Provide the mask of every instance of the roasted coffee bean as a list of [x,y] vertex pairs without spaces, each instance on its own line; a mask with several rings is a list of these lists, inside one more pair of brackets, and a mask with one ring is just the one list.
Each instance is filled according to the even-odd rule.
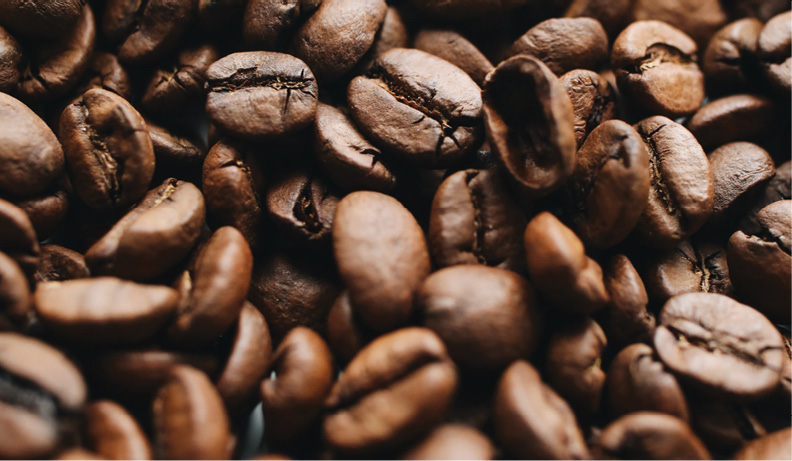
[[792,85],[792,58],[789,53],[792,46],[792,32],[790,31],[792,18],[792,12],[786,11],[770,19],[760,33],[757,45],[757,52],[765,78],[771,89],[781,96],[789,96]]
[[602,327],[609,341],[614,345],[621,346],[638,342],[650,342],[655,328],[656,320],[653,314],[647,310],[649,298],[642,280],[632,263],[625,255],[620,254],[611,258],[604,275],[604,283],[610,296],[610,302],[596,314],[596,319]]
[[149,280],[161,275],[180,262],[189,254],[199,238],[205,215],[204,200],[198,188],[189,183],[170,178],[148,193],[138,205],[127,213],[117,224],[85,253],[86,261],[92,272],[99,275],[112,275],[133,280]]
[[31,311],[32,303],[32,299],[29,285],[25,274],[15,261],[0,251],[0,331],[11,330],[15,330],[24,326],[28,319]]
[[[267,50],[275,49],[284,35],[296,22],[300,15],[300,0],[287,0],[279,2],[274,2],[270,0],[252,0],[246,2],[242,24],[245,41],[249,46]],[[201,13],[201,6],[199,2],[199,16]],[[208,3],[203,0],[201,3]]]
[[2,169],[0,176],[0,194],[13,196],[24,197],[43,192],[64,172],[64,155],[58,140],[47,125],[29,108],[16,99],[4,93],[0,93],[0,165]]
[[153,458],[151,446],[145,434],[134,418],[121,405],[109,400],[102,400],[91,403],[85,410],[86,420],[86,426],[85,430],[88,444],[94,448],[96,453],[105,459],[126,460],[124,459],[149,460]]
[[551,71],[560,76],[574,69],[590,69],[597,70],[606,62],[608,55],[608,39],[605,31],[597,20],[587,17],[583,18],[556,18],[545,20],[529,30],[514,43],[508,53],[509,57],[521,54],[533,56],[546,64]]
[[194,2],[190,0],[154,0],[143,2],[132,0],[107,0],[102,25],[102,30],[106,38],[118,44],[118,56],[123,62],[138,65],[150,63],[163,56],[175,48],[186,29],[192,15]]
[[712,152],[708,157],[712,171],[714,195],[713,210],[711,222],[716,223],[722,222],[729,216],[734,214],[759,192],[762,188],[776,173],[774,163],[768,152],[755,144],[743,142],[737,142],[724,145]]
[[305,63],[295,57],[280,53],[259,51],[235,53],[222,58],[210,66],[206,73],[206,86],[208,93],[206,104],[207,115],[212,122],[225,132],[244,138],[253,139],[271,138],[293,133],[310,125],[314,120],[317,106],[318,90],[314,75]]
[[0,456],[7,459],[36,458],[48,458],[59,444],[61,437],[74,429],[74,417],[82,408],[86,400],[87,388],[80,371],[62,352],[38,340],[14,333],[0,333],[0,384],[3,390],[0,400],[0,443]]
[[39,283],[34,294],[34,302],[37,314],[46,327],[59,336],[74,342],[88,344],[125,344],[138,342],[152,336],[168,319],[175,312],[178,301],[178,293],[169,287],[141,285],[110,277],[99,277],[58,282]]
[[548,383],[580,415],[592,415],[599,409],[601,397],[606,375],[601,366],[603,352],[607,346],[607,339],[601,327],[588,317],[556,330],[549,343],[546,364],[546,372]]
[[490,460],[495,459],[495,448],[487,436],[474,428],[464,425],[451,423],[440,426],[434,430],[423,440],[408,450],[401,458],[407,460]]
[[611,423],[600,435],[593,450],[594,454],[601,459],[650,459],[659,460],[688,459],[711,459],[709,453],[704,445],[685,422],[673,416],[665,414],[652,412],[637,412],[622,417]]
[[739,460],[764,459],[784,459],[792,457],[792,429],[786,428],[767,435],[744,446],[732,459]]
[[240,232],[233,227],[227,226],[217,230],[201,249],[191,268],[184,272],[176,284],[182,297],[174,321],[168,330],[168,338],[175,343],[186,344],[198,344],[214,339],[226,330],[238,317],[247,294],[252,272],[253,258],[249,246]]
[[586,444],[574,414],[565,401],[548,386],[542,382],[539,373],[527,362],[520,360],[513,363],[501,376],[495,397],[494,408],[494,427],[496,435],[510,455],[525,459],[586,459],[590,457]]
[[748,235],[741,231],[735,232],[728,241],[728,262],[732,279],[737,292],[755,307],[772,318],[787,322],[790,318],[790,300],[792,296],[792,257],[789,252],[792,245],[792,199],[775,202],[762,209],[756,216],[761,229],[756,234]]
[[750,210],[743,216],[738,225],[738,229],[749,235],[755,235],[761,232],[762,227],[758,220],[758,213],[766,206],[780,200],[787,200],[792,199],[792,161],[788,161],[777,167],[775,176],[766,183],[760,196],[753,204]]
[[345,369],[326,400],[326,415],[324,421],[324,437],[330,447],[340,453],[359,454],[385,452],[418,437],[439,422],[451,402],[457,383],[457,374],[442,341],[430,330],[412,327],[399,330],[379,337],[363,349]]
[[339,198],[320,176],[312,172],[297,170],[273,183],[267,191],[266,201],[270,219],[282,232],[299,244],[314,247],[322,247],[330,245],[333,220]]
[[759,422],[755,414],[744,404],[738,403],[713,396],[710,394],[694,393],[688,388],[688,404],[690,408],[691,424],[698,435],[708,444],[726,452],[734,452],[752,440],[762,437],[767,434],[766,430]]
[[640,411],[647,411],[658,412],[673,415],[685,421],[689,421],[689,410],[685,395],[674,375],[669,372],[660,361],[650,346],[638,343],[630,345],[622,350],[614,359],[607,371],[606,390],[606,399],[611,414],[617,417]]
[[[711,39],[704,53],[702,61],[702,67],[708,84],[719,90],[729,90],[740,91],[747,86],[753,86],[759,84],[754,79],[755,54],[759,35],[763,27],[763,23],[755,18],[744,18],[731,23],[719,30]],[[744,120],[748,123],[752,120]],[[726,135],[729,133],[720,133]]]
[[32,225],[24,211],[7,201],[0,199],[0,250],[15,260],[26,274],[31,275],[35,272],[38,261],[40,250],[37,237]]
[[679,29],[689,35],[698,45],[700,49],[704,49],[713,34],[726,23],[727,17],[719,0],[700,0],[692,4],[684,0],[636,0],[632,10],[632,21],[655,20],[662,21]]
[[142,198],[149,186],[154,170],[155,157],[145,122],[132,105],[116,94],[102,89],[91,89],[66,108],[61,115],[59,133],[63,145],[70,178],[75,190],[84,203],[93,209],[106,210],[123,208]]
[[0,91],[9,93],[15,89],[21,77],[21,70],[23,59],[23,49],[17,40],[7,31],[2,27],[0,27]]
[[654,338],[654,345],[659,357],[671,371],[694,386],[737,399],[755,399],[771,393],[779,383],[781,366],[785,353],[781,336],[766,317],[754,309],[725,296],[711,293],[689,293],[673,297],[663,306]]
[[316,144],[316,155],[320,164],[330,180],[338,187],[347,190],[371,190],[387,193],[396,186],[396,175],[383,161],[381,151],[370,143],[357,129],[349,118],[340,109],[320,103],[317,108],[315,128]]
[[561,184],[574,170],[576,144],[573,107],[560,81],[542,62],[533,57],[521,55],[502,62],[486,77],[483,94],[485,123],[488,141],[493,151],[505,167],[511,178],[533,195],[545,195]]
[[132,93],[132,87],[131,78],[128,72],[121,64],[115,55],[103,51],[99,51],[94,54],[86,71],[77,87],[75,93],[81,95],[87,91],[94,88],[98,88],[113,92],[125,99],[130,100]]
[[455,173],[445,179],[437,190],[433,200],[429,226],[429,242],[434,262],[439,268],[460,264],[482,264],[524,273],[525,259],[522,236],[526,223],[525,215],[501,183],[500,175],[495,170],[478,170],[470,169]]
[[738,141],[761,140],[771,134],[774,128],[776,117],[773,102],[768,98],[761,96],[745,94],[739,94],[724,97],[710,102],[697,111],[687,124],[688,128],[705,150],[709,151],[732,141]]
[[464,71],[444,60],[420,50],[397,48],[386,52],[375,61],[368,76],[359,76],[352,80],[347,90],[347,101],[351,115],[360,130],[376,145],[393,157],[411,164],[432,168],[440,168],[450,166],[473,152],[481,142],[483,135],[481,124],[481,96],[479,87]]
[[412,312],[414,293],[430,272],[430,260],[423,232],[409,211],[393,198],[376,192],[359,191],[347,195],[338,204],[333,227],[333,248],[339,273],[348,290],[352,306],[366,324],[379,331],[388,331],[406,323]]
[[563,16],[570,18],[576,18],[585,17],[597,19],[609,36],[615,36],[624,26],[628,22],[631,10],[632,4],[631,0],[572,0]]
[[680,294],[700,292],[705,293],[717,293],[731,296],[734,290],[729,274],[726,250],[717,243],[689,241],[685,241],[673,249],[661,253],[649,262],[645,275],[646,285],[653,298],[656,302],[663,303],[672,297]]
[[37,236],[41,241],[49,238],[56,233],[65,219],[70,208],[70,200],[69,195],[65,188],[57,184],[57,183],[42,195],[32,196],[15,202],[15,204],[27,214],[35,231]]
[[57,281],[63,281],[90,277],[90,272],[87,266],[83,255],[75,251],[58,245],[50,244],[46,244],[41,246],[34,279],[38,283]]
[[583,244],[577,236],[549,212],[542,212],[529,222],[524,235],[524,241],[529,279],[533,281],[537,291],[551,302],[554,308],[566,314],[588,314],[600,309],[610,300],[603,281],[602,269],[594,260],[586,256]]
[[323,0],[318,10],[312,14],[294,35],[291,46],[294,55],[304,60],[320,80],[329,81],[336,79],[351,70],[373,44],[375,35],[384,19],[387,8],[386,0]]
[[183,180],[191,180],[197,184],[201,176],[201,169],[206,156],[206,150],[202,142],[189,135],[167,129],[147,120],[146,122],[155,156],[156,162],[156,176],[167,172],[166,176],[173,176]]
[[67,0],[55,2],[44,0],[29,1],[25,0],[11,0],[3,2],[0,6],[0,23],[11,29],[15,32],[30,38],[49,38],[66,33],[78,20],[86,2],[82,0]]
[[360,75],[368,73],[376,59],[389,50],[396,48],[409,48],[411,38],[403,20],[402,15],[397,8],[393,6],[389,6],[386,11],[385,16],[374,38],[374,42],[366,53],[358,62],[351,72],[356,75]]
[[193,103],[202,101],[204,94],[205,77],[207,70],[212,63],[218,60],[220,56],[213,45],[202,45],[197,47],[184,50],[178,56],[176,64],[170,69],[160,69],[154,72],[142,98],[141,105],[147,111],[161,116],[182,113],[192,107]]
[[228,459],[231,440],[228,417],[222,401],[216,389],[203,372],[188,366],[177,366],[170,373],[168,380],[159,390],[153,404],[154,431],[157,455],[164,459]]
[[665,117],[655,116],[643,120],[634,127],[644,140],[649,156],[650,183],[649,200],[636,228],[637,234],[649,245],[659,248],[670,248],[682,242],[698,230],[711,216],[713,205],[713,186],[711,169],[705,153],[695,138],[687,129]]
[[525,279],[518,275],[506,270],[476,265],[456,265],[433,273],[422,284],[416,296],[416,305],[423,319],[423,325],[437,333],[445,344],[451,357],[461,370],[476,373],[498,372],[516,360],[528,358],[536,349],[541,331],[541,320],[532,289]]
[[302,436],[312,423],[317,422],[325,400],[329,393],[334,381],[334,374],[332,354],[323,339],[312,330],[298,326],[291,330],[283,340],[273,356],[271,368],[274,376],[263,380],[261,384],[264,417],[268,424],[267,436],[270,441],[283,443],[293,441]]
[[370,332],[360,321],[351,306],[348,291],[343,291],[337,297],[328,314],[326,331],[328,343],[338,364],[342,366],[348,364],[355,355],[365,346],[369,339]]
[[613,70],[616,74],[620,88],[637,106],[643,112],[671,117],[690,115],[698,109],[704,98],[704,77],[696,62],[697,47],[695,42],[683,32],[663,22],[657,21],[641,21],[633,23],[623,30],[614,43],[611,57]]
[[486,75],[494,68],[491,62],[477,48],[462,35],[452,30],[432,29],[424,29],[419,31],[414,40],[414,47],[447,60],[467,73],[479,86],[483,86]]
[[576,69],[563,74],[560,79],[572,103],[574,114],[574,125],[577,147],[580,148],[588,135],[598,126],[602,123],[615,118],[617,114],[616,91],[606,79],[595,72],[583,69]]

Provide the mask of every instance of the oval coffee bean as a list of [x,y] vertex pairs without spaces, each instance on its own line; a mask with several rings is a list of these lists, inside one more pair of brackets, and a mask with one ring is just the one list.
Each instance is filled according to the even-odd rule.
[[648,412],[637,412],[622,417],[613,422],[604,429],[600,435],[593,450],[596,455],[602,459],[634,459],[663,460],[682,459],[691,460],[698,459],[702,460],[711,459],[709,453],[704,445],[685,422],[673,416],[660,413]]
[[380,336],[364,348],[345,369],[326,400],[326,414],[323,427],[324,437],[330,447],[341,453],[358,454],[384,452],[416,438],[440,421],[450,404],[457,385],[457,374],[441,340],[429,329],[411,327]]
[[90,277],[90,272],[86,264],[84,256],[79,253],[64,247],[52,244],[41,245],[41,250],[38,262],[34,276],[35,283],[40,283],[54,281],[63,281],[81,278],[86,278]]
[[16,262],[5,254],[0,251],[0,331],[13,330],[26,325],[31,311],[32,303],[32,297],[26,276],[22,270]]
[[776,173],[774,163],[768,152],[755,144],[742,142],[737,142],[723,145],[708,156],[713,176],[714,198],[712,223],[719,223],[740,210],[748,200],[753,198],[759,191]]
[[[253,0],[246,2],[244,9],[244,16],[242,20],[242,29],[245,41],[250,46],[259,49],[275,49],[283,35],[296,23],[300,16],[301,0],[287,0],[279,2],[273,2],[269,0]],[[217,0],[204,1],[200,3],[206,3],[207,7],[212,4],[217,4]],[[201,14],[203,5],[199,4],[199,16]]]
[[3,2],[0,6],[0,23],[27,37],[39,39],[54,37],[68,31],[77,21],[86,2],[82,0],[64,0],[55,2],[48,0],[9,0]]
[[792,19],[792,12],[787,11],[777,15],[768,21],[759,36],[757,46],[757,53],[765,79],[773,91],[783,97],[789,96],[792,85],[792,57],[790,57],[790,47],[792,47],[792,35],[790,23]]
[[70,207],[71,198],[66,189],[67,178],[64,176],[58,180],[42,195],[33,196],[22,200],[17,201],[14,203],[27,214],[39,239],[44,240],[50,238],[58,230],[65,220]]
[[206,72],[206,88],[208,92],[206,110],[209,120],[224,132],[247,139],[265,139],[291,134],[309,126],[314,120],[317,106],[318,88],[313,73],[303,61],[290,55],[275,52],[256,51],[231,54],[213,63]]
[[411,38],[400,12],[395,6],[389,6],[386,11],[385,16],[374,38],[374,42],[366,53],[358,62],[351,72],[357,75],[367,74],[376,59],[389,50],[396,48],[408,48],[410,45]]
[[785,459],[792,456],[792,429],[788,427],[767,435],[744,446],[732,459],[739,460],[764,459]]
[[728,96],[711,101],[696,112],[687,123],[688,128],[705,150],[709,151],[716,147],[735,141],[761,140],[773,132],[776,119],[774,105],[771,99],[761,96],[745,94],[737,94]]
[[757,399],[772,392],[779,383],[782,362],[785,358],[784,346],[780,335],[769,320],[756,310],[723,295],[708,293],[689,293],[672,297],[663,307],[654,339],[654,346],[662,362],[676,374],[697,387],[736,399]]
[[328,344],[332,351],[335,359],[341,365],[347,365],[352,359],[366,344],[369,340],[370,332],[360,321],[351,306],[347,290],[339,294],[328,313],[327,324],[327,334]]
[[673,249],[659,254],[649,261],[645,276],[647,287],[655,301],[663,303],[672,297],[680,294],[693,292],[716,293],[731,296],[734,290],[730,278],[725,249],[716,243],[701,243],[694,241],[685,241]]
[[153,62],[171,51],[177,44],[187,27],[192,15],[194,2],[190,0],[153,0],[142,2],[131,0],[108,0],[102,23],[104,35],[111,41],[118,43],[118,56],[122,61],[137,65],[147,64]]
[[15,89],[21,77],[22,72],[21,70],[23,58],[23,49],[17,40],[7,31],[2,27],[0,27],[0,92],[9,93]]
[[153,459],[152,450],[147,438],[137,421],[121,405],[109,400],[100,400],[89,405],[86,409],[86,432],[89,446],[92,446],[97,454],[106,459],[124,459],[147,460]]
[[85,204],[94,209],[105,210],[124,208],[140,199],[145,193],[153,176],[155,157],[145,122],[139,113],[125,100],[114,93],[101,89],[91,89],[66,108],[61,115],[59,133],[63,144],[70,178],[75,190]]
[[409,460],[438,460],[442,459],[467,460],[490,460],[495,459],[495,448],[487,436],[476,429],[465,425],[451,423],[440,426],[431,432],[425,439],[409,449],[402,459]]
[[178,293],[173,289],[162,286],[141,285],[110,277],[99,277],[59,282],[48,282],[39,284],[34,294],[34,304],[41,321],[56,334],[73,342],[89,344],[123,344],[139,342],[152,336],[168,319],[175,311],[178,301]]
[[616,118],[617,112],[616,90],[605,78],[593,71],[581,69],[576,69],[563,74],[560,79],[572,103],[574,114],[574,128],[578,149],[582,146],[587,136],[603,122]]
[[763,27],[763,22],[755,18],[742,18],[725,26],[713,35],[703,55],[702,62],[702,69],[706,75],[707,84],[722,90],[740,91],[758,83],[755,78],[753,67],[758,39],[760,33]]
[[574,168],[576,145],[573,108],[564,88],[556,76],[539,60],[531,56],[519,55],[500,63],[486,78],[483,93],[485,122],[488,141],[493,151],[505,167],[511,178],[534,195],[545,195],[561,184],[572,172]]
[[758,213],[766,206],[780,200],[788,200],[792,198],[792,161],[787,161],[776,167],[776,174],[765,185],[760,195],[752,204],[750,208],[742,217],[738,223],[738,229],[749,235],[760,233],[762,227],[758,220]]
[[450,62],[466,72],[479,86],[483,86],[486,75],[494,68],[489,59],[462,35],[452,30],[430,29],[421,29],[414,38],[414,46],[418,49],[433,54]]
[[150,80],[141,101],[141,106],[147,111],[153,114],[166,115],[182,113],[191,107],[193,103],[202,101],[204,96],[205,75],[208,67],[220,57],[215,47],[211,45],[202,45],[194,48],[189,48],[179,53],[176,63],[166,70],[162,69],[155,71]]
[[348,290],[352,306],[366,324],[379,331],[388,331],[406,323],[412,312],[414,294],[430,271],[429,255],[423,232],[409,211],[393,198],[376,192],[359,191],[349,194],[339,202],[334,220],[333,237],[333,248],[339,273]]
[[125,99],[130,100],[132,95],[132,87],[131,78],[128,72],[121,64],[115,55],[101,51],[95,52],[87,70],[83,76],[74,93],[80,95],[91,89],[100,88],[117,94]]
[[611,258],[604,275],[604,283],[610,296],[610,302],[597,313],[595,317],[611,343],[622,346],[636,342],[650,343],[655,328],[656,320],[653,314],[647,310],[649,298],[642,279],[631,262],[625,255],[620,254]]

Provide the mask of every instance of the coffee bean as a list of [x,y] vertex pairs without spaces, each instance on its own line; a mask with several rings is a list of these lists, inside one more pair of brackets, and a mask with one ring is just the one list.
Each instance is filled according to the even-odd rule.
[[432,431],[425,439],[409,449],[402,459],[409,460],[488,460],[495,459],[495,448],[486,435],[471,427],[459,424],[445,424]]
[[130,100],[132,95],[132,87],[131,78],[128,72],[121,64],[115,55],[101,51],[94,52],[94,54],[86,71],[76,89],[75,94],[81,95],[87,91],[94,88],[100,88],[117,94],[125,99]]
[[[262,49],[275,49],[281,39],[297,21],[300,16],[300,0],[287,0],[277,3],[267,0],[253,0],[247,2],[244,11],[244,15],[242,23],[245,42],[250,46]],[[202,10],[199,2],[199,16]],[[204,1],[200,3],[208,3]]]
[[169,115],[183,113],[196,102],[202,102],[204,95],[204,88],[207,70],[212,63],[219,59],[219,54],[213,45],[202,45],[197,47],[184,50],[178,55],[177,62],[169,69],[159,69],[155,71],[149,82],[141,101],[141,105],[145,110],[157,115]]
[[61,115],[59,133],[63,144],[70,178],[77,193],[85,204],[94,209],[103,210],[124,208],[142,198],[148,187],[154,171],[154,156],[153,149],[144,120],[131,104],[116,94],[102,89],[91,89],[66,108]]
[[0,23],[27,37],[40,39],[49,38],[66,33],[73,24],[78,21],[84,4],[84,0],[67,0],[56,2],[41,0],[28,1],[24,0],[10,0],[0,5]]
[[773,91],[783,97],[789,95],[792,84],[792,57],[790,57],[790,48],[792,44],[792,36],[790,22],[792,18],[792,12],[786,11],[770,19],[760,33],[757,45],[757,52],[765,79]]
[[261,384],[264,418],[270,424],[267,436],[273,442],[284,442],[293,441],[304,434],[310,425],[317,421],[334,380],[332,354],[323,339],[314,331],[304,327],[295,327],[285,337],[273,356],[271,369],[275,376],[263,380]]
[[38,261],[40,250],[37,237],[30,221],[24,211],[7,201],[0,199],[0,250],[15,260],[26,274],[31,275],[35,272]]
[[700,49],[704,49],[713,34],[727,22],[727,16],[722,7],[722,3],[717,0],[702,0],[692,4],[688,3],[683,0],[636,0],[632,10],[632,21],[656,20],[664,22],[679,29],[690,36],[698,45]]
[[457,377],[455,369],[440,338],[426,328],[404,328],[381,336],[365,347],[346,368],[334,386],[326,401],[327,413],[324,420],[324,436],[330,447],[340,453],[359,454],[384,452],[418,437],[438,422],[449,405],[457,385]]
[[27,214],[35,231],[38,238],[42,240],[48,239],[58,230],[65,220],[70,207],[70,198],[64,186],[57,185],[62,181],[57,181],[51,188],[42,195],[32,196],[15,202],[15,204]]
[[0,331],[14,330],[24,326],[28,320],[32,305],[32,299],[29,286],[25,274],[15,261],[0,251]]
[[11,33],[0,27],[0,91],[8,93],[15,89],[21,77],[20,69],[23,61],[23,50],[21,46]]
[[500,182],[500,177],[496,171],[470,169],[455,173],[446,178],[438,189],[433,200],[429,228],[429,240],[434,262],[440,268],[460,264],[482,264],[524,273],[525,260],[522,237],[526,222],[524,214]]
[[616,89],[603,77],[592,71],[581,69],[576,69],[563,74],[560,79],[572,103],[574,114],[574,127],[578,150],[582,146],[587,136],[598,126],[602,123],[615,118],[617,114],[616,95]]
[[374,38],[374,42],[364,56],[360,59],[351,72],[355,75],[361,75],[369,72],[373,64],[381,55],[390,50],[396,48],[407,48],[410,46],[411,38],[408,31],[401,14],[395,6],[389,6],[386,11],[385,16]]
[[691,414],[691,424],[699,436],[710,445],[726,452],[734,452],[750,441],[766,435],[767,431],[759,422],[756,416],[746,405],[715,397],[710,394],[692,393],[688,389],[688,398]]
[[618,36],[613,45],[611,63],[617,77],[620,89],[644,112],[672,117],[690,115],[698,109],[704,98],[704,78],[696,62],[697,47],[695,42],[683,32],[661,21],[639,21],[631,24]]
[[536,348],[540,334],[542,322],[531,287],[521,276],[505,270],[476,265],[458,265],[435,272],[424,281],[416,296],[416,305],[423,318],[423,325],[437,333],[446,345],[449,355],[462,370],[476,373],[499,372],[515,360],[528,358]]
[[414,40],[414,47],[444,59],[455,65],[467,73],[479,86],[483,86],[486,75],[494,68],[491,62],[473,44],[460,34],[452,30],[432,29],[424,29],[419,31]]
[[118,44],[118,57],[124,62],[135,65],[150,63],[163,56],[175,48],[184,33],[191,18],[194,2],[190,0],[153,0],[145,2],[138,2],[134,0],[108,0],[106,6],[102,23],[102,31],[107,39]]
[[761,189],[775,174],[775,168],[773,160],[765,150],[754,144],[743,142],[737,142],[724,145],[714,151],[708,156],[713,176],[714,202],[711,223],[723,222],[726,218],[739,212],[751,198],[757,194]]
[[442,59],[419,50],[398,48],[386,52],[376,60],[368,76],[359,76],[352,80],[347,90],[347,100],[351,115],[360,130],[376,145],[393,157],[408,163],[424,167],[439,168],[450,166],[472,152],[482,140],[480,89],[464,71]]
[[366,324],[379,331],[388,331],[406,323],[412,311],[414,293],[430,271],[430,262],[425,239],[422,231],[415,219],[401,204],[391,197],[375,192],[360,191],[349,194],[339,202],[334,220],[333,235],[333,248],[339,273],[348,290],[352,306]]
[[189,134],[171,130],[148,121],[146,121],[156,160],[156,166],[155,177],[162,176],[171,176],[199,184],[202,166],[206,156],[206,150],[202,142]]
[[573,108],[563,86],[555,75],[540,61],[533,57],[520,55],[502,62],[486,77],[483,94],[485,122],[489,144],[512,178],[532,195],[545,195],[561,184],[573,172],[576,146]]
[[776,175],[766,183],[760,195],[753,203],[751,207],[740,220],[738,224],[738,229],[749,235],[755,235],[761,232],[762,225],[758,222],[757,216],[761,209],[774,202],[781,200],[787,200],[792,199],[792,161],[788,161],[776,167]]
[[737,399],[755,399],[770,393],[779,384],[781,364],[785,354],[781,337],[767,318],[755,310],[723,295],[708,293],[689,293],[673,297],[664,306],[659,318],[659,324],[654,336],[654,345],[659,357],[668,368],[681,378],[700,388]]
[[[720,29],[711,39],[703,55],[702,66],[708,84],[722,90],[740,91],[747,86],[752,86],[760,83],[755,80],[755,57],[758,38],[763,26],[762,22],[754,18],[745,18],[733,22]],[[752,120],[744,120],[748,123]],[[729,133],[720,133],[725,135]]]
[[642,279],[631,262],[625,255],[620,254],[611,258],[604,275],[603,279],[611,301],[596,314],[597,321],[602,327],[607,337],[612,344],[619,345],[625,345],[637,342],[650,342],[655,328],[656,321],[654,315],[646,309],[649,299]]
[[348,291],[343,291],[337,297],[328,314],[326,331],[328,343],[337,362],[341,365],[346,365],[365,345],[369,340],[370,332],[360,321],[351,306]]
[[596,455],[604,459],[654,459],[658,460],[681,459],[711,459],[709,453],[706,448],[685,422],[673,416],[654,412],[637,412],[622,417],[613,422],[603,430],[593,450]]
[[89,443],[101,457],[108,459],[130,459],[147,460],[152,459],[152,449],[143,431],[134,418],[121,405],[109,400],[101,400],[92,403],[85,409],[86,419],[86,433]]
[[165,459],[228,459],[231,443],[228,417],[221,399],[214,386],[203,372],[188,366],[178,366],[171,371],[168,380],[159,390],[153,404],[153,413],[157,455]]
[[651,260],[645,274],[646,284],[654,300],[663,303],[672,297],[680,294],[699,292],[732,295],[734,291],[730,277],[725,248],[716,243],[707,242],[685,241],[673,249],[661,253]]
[[210,66],[206,73],[206,87],[208,92],[206,110],[210,120],[225,132],[248,139],[270,138],[293,133],[306,127],[314,121],[317,103],[318,91],[314,75],[304,62],[292,56],[280,53],[259,51],[236,53],[224,57]]
[[649,156],[650,183],[649,200],[636,228],[637,234],[649,245],[659,248],[670,248],[680,243],[698,230],[711,216],[713,204],[713,193],[712,173],[704,151],[690,132],[682,126],[662,116],[655,116],[643,120],[634,126],[646,145]]
[[494,419],[495,433],[508,453],[519,458],[528,459],[587,459],[590,455],[574,414],[565,401],[550,388],[542,382],[538,372],[527,362],[520,360],[513,363],[501,376],[495,397],[494,410]]
[[706,151],[734,141],[760,140],[773,133],[776,117],[773,101],[766,97],[746,94],[739,94],[724,97],[710,102],[697,111],[688,122],[688,128]]
[[90,277],[90,272],[87,266],[83,255],[75,251],[58,245],[51,244],[41,245],[39,258],[34,278],[37,283],[56,281],[63,281]]
[[787,428],[771,433],[764,437],[750,443],[741,449],[732,459],[739,460],[762,459],[785,459],[792,456],[792,429]]

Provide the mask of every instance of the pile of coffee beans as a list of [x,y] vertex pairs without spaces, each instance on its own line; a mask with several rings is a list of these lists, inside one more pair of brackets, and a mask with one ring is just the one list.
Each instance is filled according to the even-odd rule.
[[114,459],[792,459],[792,206],[791,181],[792,13],[786,0],[0,0],[0,458]]

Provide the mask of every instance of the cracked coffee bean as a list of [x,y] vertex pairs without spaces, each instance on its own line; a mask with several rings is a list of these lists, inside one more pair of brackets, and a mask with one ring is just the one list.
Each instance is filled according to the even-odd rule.
[[757,52],[765,79],[772,89],[781,96],[789,96],[792,85],[792,56],[790,56],[790,50],[792,46],[792,35],[790,22],[792,21],[792,12],[787,11],[770,19],[760,33],[757,46]]
[[715,243],[702,243],[694,241],[685,241],[673,249],[660,254],[650,262],[645,274],[646,285],[654,300],[662,304],[670,298],[679,294],[696,292],[709,293],[717,293],[731,296],[734,290],[729,275],[725,248]]
[[131,78],[128,72],[121,64],[115,55],[101,51],[95,52],[87,70],[83,76],[74,93],[80,95],[93,88],[98,88],[113,92],[125,99],[130,100],[132,95],[132,87]]
[[160,69],[156,71],[149,82],[141,101],[142,107],[148,112],[162,116],[183,113],[195,103],[203,101],[206,72],[210,65],[219,59],[219,54],[213,45],[202,45],[180,52],[176,63],[170,69]]
[[602,123],[615,118],[617,114],[616,91],[606,79],[595,72],[583,69],[576,69],[563,74],[560,79],[572,103],[574,112],[574,126],[578,150],[582,146],[587,136]]
[[640,276],[630,260],[623,253],[612,257],[605,269],[603,280],[610,296],[610,302],[595,315],[595,319],[602,327],[611,343],[621,346],[638,342],[650,343],[655,328],[656,320],[653,314],[646,309],[650,299]]

